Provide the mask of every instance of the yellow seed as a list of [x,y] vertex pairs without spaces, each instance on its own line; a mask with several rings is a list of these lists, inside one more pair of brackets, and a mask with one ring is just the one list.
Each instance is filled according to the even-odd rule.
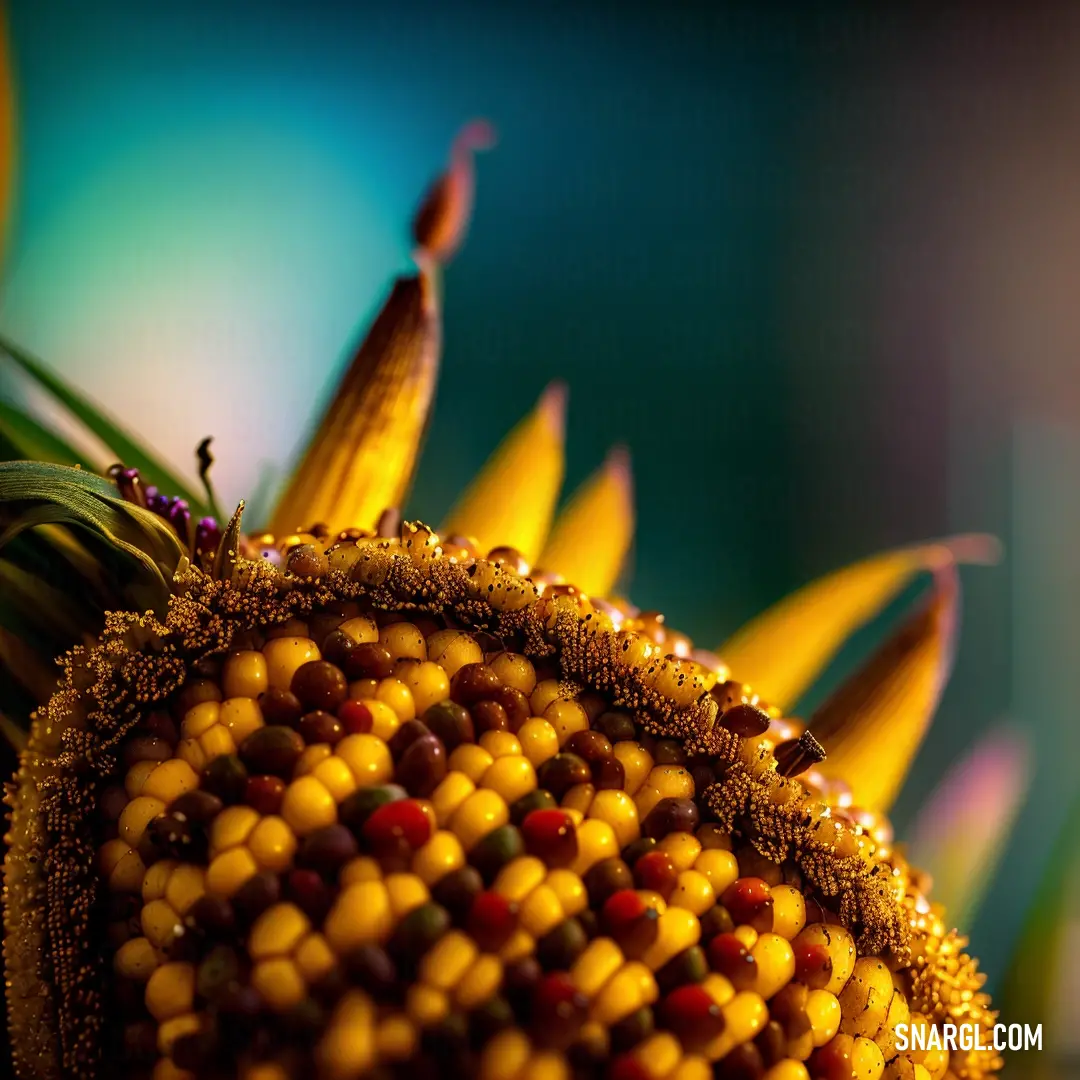
[[654,891],[639,889],[635,891],[645,907],[651,908],[656,911],[658,915],[663,914],[667,908],[667,904],[662,895]]
[[493,997],[501,985],[503,969],[502,963],[495,955],[483,954],[478,957],[457,983],[454,992],[455,1003],[459,1009],[469,1010],[478,1007]]
[[373,786],[389,782],[393,775],[393,761],[389,750],[384,740],[373,734],[362,733],[345,736],[334,748],[335,754],[344,761],[351,771],[359,786]]
[[695,861],[693,868],[704,875],[709,881],[716,895],[721,895],[739,876],[738,861],[732,852],[721,849],[711,848],[702,851]]
[[117,837],[116,840],[108,842],[122,846],[123,851],[118,860],[114,862],[111,869],[107,874],[109,888],[115,892],[139,892],[146,870],[144,863],[136,851]]
[[465,854],[460,841],[454,833],[448,830],[440,829],[413,855],[411,870],[430,888],[445,876],[465,865]]
[[411,911],[429,901],[429,891],[423,880],[416,873],[394,873],[386,876],[384,883],[388,893],[393,921],[398,922]]
[[[236,746],[240,746],[250,735],[265,725],[258,702],[249,697],[238,696],[229,698],[220,704],[220,722],[230,733]],[[261,658],[261,654],[252,654]]]
[[263,912],[255,921],[251,929],[247,945],[248,953],[254,961],[288,955],[310,930],[310,922],[306,915],[293,903],[278,903]]
[[510,755],[498,758],[487,768],[479,782],[480,786],[495,791],[508,805],[533,791],[537,785],[536,773],[531,763],[525,757],[518,755]]
[[380,1059],[390,1061],[407,1059],[412,1055],[417,1045],[418,1035],[416,1028],[408,1017],[399,1014],[387,1017],[379,1025],[376,1031],[375,1040],[378,1055]]
[[321,782],[311,774],[292,781],[286,789],[281,806],[281,815],[297,836],[303,836],[335,823],[337,819],[337,808],[333,796]]
[[332,948],[340,955],[359,945],[378,941],[387,936],[392,928],[392,915],[388,891],[382,881],[367,881],[348,886],[340,894],[324,923],[323,930]]
[[159,799],[167,805],[183,794],[196,788],[199,782],[198,777],[192,768],[182,760],[176,758],[163,762],[151,772],[142,789],[142,795]]
[[117,950],[113,959],[113,967],[117,974],[134,981],[146,981],[159,964],[158,952],[147,937],[136,937],[124,942]]
[[872,1036],[878,1031],[884,1021],[893,996],[894,988],[890,971],[882,961],[874,957],[862,957],[856,961],[851,977],[844,988],[838,996],[843,1016],[840,1031],[853,1036]]
[[592,783],[582,783],[573,786],[566,792],[560,804],[563,809],[579,815],[583,818],[591,806],[596,790]]
[[164,812],[166,806],[162,800],[146,796],[139,796],[127,804],[120,816],[118,823],[119,836],[133,848],[137,847],[149,822]]
[[670,1075],[668,1080],[711,1080],[713,1074],[711,1065],[707,1059],[699,1055],[689,1055],[684,1057],[676,1068]]
[[798,934],[793,944],[797,946],[814,945],[822,945],[827,949],[832,965],[832,974],[824,989],[836,995],[844,988],[854,969],[856,960],[856,951],[854,941],[851,935],[845,928],[835,924],[814,923],[807,926]]
[[801,1061],[786,1058],[775,1065],[764,1074],[762,1080],[809,1080],[809,1073]]
[[653,1077],[662,1078],[674,1071],[682,1056],[682,1047],[678,1040],[669,1032],[656,1032],[637,1045],[632,1053],[648,1070]]
[[558,734],[549,722],[539,717],[532,717],[524,723],[518,731],[517,736],[522,746],[522,754],[536,767],[555,755],[559,749]]
[[560,746],[564,745],[573,734],[589,730],[589,717],[583,707],[576,701],[555,700],[549,704],[542,714],[544,718],[553,726],[556,731]]
[[205,870],[197,865],[182,863],[175,868],[169,876],[164,896],[172,908],[181,915],[185,915],[190,909],[206,892]]
[[519,904],[537,887],[543,882],[547,874],[547,867],[540,859],[532,856],[519,856],[511,861],[499,871],[492,886],[493,890],[511,902]]
[[127,772],[125,776],[125,791],[130,799],[134,799],[140,795],[147,779],[159,763],[156,761],[148,760],[135,763]]
[[207,890],[225,898],[231,897],[252,877],[260,871],[250,851],[243,847],[238,847],[222,853],[213,858],[207,870],[206,881]]
[[679,765],[662,765],[653,767],[647,778],[646,784],[657,789],[660,793],[660,798],[692,798],[694,794],[694,785],[692,777],[687,769]]
[[217,724],[220,719],[220,701],[204,701],[187,710],[181,723],[181,736],[185,739],[196,739]]
[[458,837],[467,852],[489,833],[507,823],[509,816],[507,805],[498,794],[491,790],[477,789],[456,810],[450,822],[451,829]]
[[413,624],[406,621],[382,627],[379,636],[379,643],[391,653],[392,659],[396,661],[404,658],[428,660],[428,650],[422,632]]
[[312,774],[318,765],[333,755],[333,748],[328,743],[317,743],[306,746],[293,769],[293,778]]
[[448,756],[447,765],[449,770],[463,773],[476,785],[493,762],[493,757],[481,746],[474,743],[462,743]]
[[164,899],[158,899],[144,905],[140,913],[140,923],[143,934],[152,945],[160,949],[168,948],[172,943],[177,931],[181,926],[180,918],[172,907]]
[[592,866],[603,859],[616,856],[620,850],[615,833],[610,824],[599,819],[592,819],[583,822],[577,829],[578,855],[570,868],[582,878]]
[[708,974],[700,985],[716,1004],[722,1008],[736,995],[732,983],[724,976],[716,972]]
[[449,699],[449,680],[445,671],[440,665],[431,661],[399,660],[394,668],[394,674],[410,691],[413,699],[416,715],[420,716],[433,705]]
[[448,772],[431,796],[431,802],[434,808],[438,824],[445,827],[458,809],[475,790],[475,785],[471,779],[463,773],[453,770]]
[[562,698],[557,679],[548,679],[537,682],[530,696],[530,707],[535,716],[543,716],[550,705]]
[[836,996],[827,990],[810,990],[806,1004],[806,1014],[812,1028],[812,1039],[814,1047],[821,1047],[835,1036],[839,1030],[842,1016],[840,1004]]
[[[176,756],[190,765],[197,773],[201,773],[207,764],[205,754],[197,739],[182,739],[176,746]],[[141,765],[146,763],[138,763]]]
[[285,690],[289,689],[295,672],[305,663],[321,659],[321,654],[314,641],[305,637],[280,637],[268,641],[262,649],[266,662],[269,687]]
[[171,1053],[172,1046],[180,1037],[198,1031],[201,1025],[199,1017],[190,1013],[168,1019],[159,1025],[158,1032],[158,1048],[160,1053],[167,1055]]
[[736,937],[749,952],[756,946],[758,938],[758,933],[751,926],[745,925],[741,925],[736,927],[733,932]]
[[552,1051],[543,1051],[533,1055],[519,1074],[519,1080],[570,1080],[570,1067],[564,1056]]
[[251,984],[273,1010],[284,1012],[301,1003],[307,995],[307,987],[292,959],[281,957],[259,961],[254,965],[251,975]]
[[697,870],[683,870],[678,876],[675,889],[670,898],[669,903],[674,906],[684,908],[700,917],[712,908],[716,902],[716,896],[711,884],[706,876]]
[[884,1057],[880,1048],[874,1041],[864,1037],[857,1037],[854,1042],[851,1060],[853,1076],[858,1080],[879,1080],[883,1073],[885,1065]]
[[625,964],[604,985],[593,1000],[588,1018],[608,1028],[633,1012],[656,1001],[658,991],[652,971],[642,963],[634,961]]
[[458,630],[445,630],[436,632],[426,640],[427,659],[438,663],[444,670],[449,679],[462,667],[471,663],[479,663],[483,661],[483,653],[479,645],[471,634]]
[[490,660],[490,666],[505,685],[517,690],[527,696],[531,695],[536,685],[536,677],[535,670],[530,660],[522,654],[501,651]]
[[199,737],[197,741],[206,763],[210,762],[221,756],[235,753],[237,748],[231,733],[225,725],[217,724]]
[[450,930],[428,952],[421,961],[418,971],[420,980],[433,988],[445,991],[452,989],[476,959],[478,952],[475,942],[464,933],[458,930]]
[[536,943],[534,938],[522,929],[518,928],[499,951],[498,957],[505,964],[511,964],[531,956],[535,951]]
[[615,743],[613,749],[614,755],[623,765],[625,774],[624,789],[630,796],[635,796],[644,783],[653,767],[653,758],[640,743],[626,740]]
[[652,969],[657,970],[679,953],[696,944],[700,937],[700,922],[693,913],[683,908],[670,906],[658,917],[658,930],[657,937],[642,956],[642,961]]
[[105,842],[98,851],[98,866],[102,875],[108,877],[127,854],[131,853],[134,849],[123,840],[117,837]]
[[369,997],[358,991],[348,991],[335,1009],[326,1033],[319,1042],[315,1052],[318,1075],[326,1080],[351,1080],[364,1074],[375,1062],[374,1009]]
[[191,963],[170,962],[157,967],[150,976],[145,990],[145,1004],[151,1015],[160,1022],[191,1011],[194,999],[195,981],[195,968]]
[[522,746],[517,737],[509,731],[490,730],[485,732],[480,736],[479,743],[494,759],[505,756],[522,754]]
[[876,1034],[868,1036],[875,1041],[885,1057],[891,1060],[897,1053],[896,1040],[896,1033],[898,1029],[909,1027],[911,1020],[910,1010],[906,999],[902,991],[897,987],[892,995],[886,1016]]
[[350,860],[342,869],[339,875],[339,881],[342,887],[364,881],[378,881],[382,879],[382,872],[380,864],[375,858],[368,856],[357,856]]
[[770,891],[773,901],[773,931],[788,940],[794,939],[803,929],[806,919],[805,901],[801,891],[790,885],[780,884],[772,887]]
[[704,1047],[704,1055],[710,1060],[715,1061],[724,1056],[734,1048],[754,1038],[763,1029],[769,1018],[768,1008],[761,996],[751,991],[744,991],[735,995],[721,1010],[725,1021],[724,1030]]
[[556,894],[548,885],[542,884],[531,891],[521,903],[518,916],[519,926],[536,939],[545,935],[563,920],[564,914]]
[[588,998],[593,998],[607,982],[624,964],[624,957],[619,947],[612,938],[600,937],[592,940],[574,962],[570,971],[570,978],[576,988]]
[[701,843],[694,834],[687,832],[673,832],[662,838],[659,844],[659,848],[670,856],[675,866],[676,870],[680,872],[694,868],[696,860],[702,851]]
[[225,663],[222,670],[222,689],[226,698],[255,699],[268,688],[268,666],[264,655],[260,651],[246,650],[233,653]]
[[361,701],[374,700],[378,687],[378,680],[373,678],[355,680],[349,683],[348,688],[348,695],[350,699]]
[[374,643],[379,641],[379,631],[374,619],[366,614],[348,620],[340,625],[338,629],[345,633],[357,643]]
[[339,756],[329,756],[322,761],[315,764],[310,774],[321,783],[330,793],[335,802],[340,803],[356,790],[357,784],[349,767]]
[[394,713],[398,721],[402,723],[415,718],[417,714],[417,709],[410,688],[399,679],[391,677],[380,680],[376,693],[377,700],[389,707]]
[[260,819],[259,813],[247,805],[237,805],[224,808],[213,821],[210,832],[210,850],[212,856],[245,843]]
[[607,822],[614,830],[620,849],[639,839],[640,831],[636,805],[630,796],[621,790],[607,789],[596,793],[587,810],[587,817],[591,819],[597,818]]
[[566,918],[576,916],[588,906],[588,898],[587,891],[580,877],[569,870],[563,869],[554,869],[548,872],[545,883],[555,894]]
[[519,1029],[507,1028],[497,1034],[487,1043],[482,1052],[479,1067],[479,1080],[515,1080],[526,1066],[532,1052],[531,1044],[527,1036]]
[[795,967],[794,953],[787,939],[776,933],[761,933],[751,951],[757,966],[755,989],[767,1001],[794,977]]
[[[167,1057],[158,1058],[150,1076],[150,1080],[197,1080],[196,1074],[178,1067]],[[250,1072],[244,1074],[244,1080],[252,1080]],[[255,1077],[254,1080],[271,1080],[271,1078]],[[275,1076],[272,1080],[279,1080]]]
[[308,934],[295,949],[293,955],[298,971],[309,985],[316,983],[335,968],[337,960],[335,954],[324,936],[318,932]]

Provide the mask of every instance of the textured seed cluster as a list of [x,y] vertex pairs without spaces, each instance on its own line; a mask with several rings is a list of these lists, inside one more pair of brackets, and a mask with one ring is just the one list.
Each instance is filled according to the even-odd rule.
[[[978,977],[892,852],[887,821],[852,808],[849,794],[805,767],[817,759],[798,722],[781,718],[656,618],[609,609],[549,585],[546,609],[535,585],[408,526],[394,543],[287,544],[288,573],[197,592],[184,616],[183,649],[169,649],[169,627],[115,623],[110,644],[85,664],[127,709],[113,708],[91,812],[94,871],[81,896],[93,899],[85,925],[105,943],[103,1058],[151,1080],[480,1076],[481,1080],[704,1080],[711,1076],[756,1080],[935,1080],[981,1076],[993,1062],[896,1049],[894,1027],[945,1020],[944,984],[961,987],[969,1016],[992,1023]],[[386,552],[425,568],[473,566],[469,593],[456,608],[440,594],[412,603],[387,583]],[[912,967],[905,948],[866,949],[867,909],[850,907],[843,882],[879,881],[887,916],[916,937]],[[630,658],[621,681],[580,646],[580,635],[609,635]],[[722,755],[672,716],[693,709]],[[335,572],[387,592],[324,588]],[[80,691],[71,686],[55,710],[86,711]],[[88,752],[86,729],[67,732],[67,751]],[[519,594],[554,642],[520,619]],[[43,789],[85,791],[87,786],[50,777]],[[760,823],[779,823],[777,835],[757,835]],[[780,832],[798,807],[790,842]]]

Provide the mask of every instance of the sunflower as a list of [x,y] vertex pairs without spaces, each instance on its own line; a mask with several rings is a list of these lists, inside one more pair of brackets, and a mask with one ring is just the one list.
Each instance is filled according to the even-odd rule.
[[[198,494],[34,359],[5,342],[3,352],[124,460],[99,476],[56,434],[10,406],[0,411],[0,439],[11,459],[0,466],[3,697],[8,735],[21,746],[5,865],[5,965],[11,1041],[20,1078],[116,1076],[157,1080],[480,1076],[481,1080],[758,1080],[978,1080],[1001,1065],[993,1050],[902,1049],[900,1030],[976,1024],[989,1048],[994,1015],[975,962],[894,843],[887,815],[936,705],[950,663],[958,598],[957,563],[986,558],[990,545],[975,537],[909,547],[834,573],[771,609],[713,652],[612,593],[633,538],[630,458],[618,448],[558,515],[566,389],[556,383],[512,431],[439,530],[400,517],[432,402],[440,347],[440,272],[463,238],[473,195],[473,151],[491,141],[485,124],[466,127],[414,220],[417,272],[395,282],[263,531],[215,509],[209,442],[198,448],[205,491]],[[844,641],[923,571],[932,574],[930,594],[890,640],[805,723],[787,713]]]

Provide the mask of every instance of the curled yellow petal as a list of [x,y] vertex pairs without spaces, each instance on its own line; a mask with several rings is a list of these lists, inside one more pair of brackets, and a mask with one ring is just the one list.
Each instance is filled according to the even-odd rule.
[[855,804],[868,810],[887,811],[903,783],[934,714],[952,664],[958,616],[959,580],[954,562],[935,569],[935,584],[928,599],[850,680],[844,683],[812,716],[809,727],[828,755],[819,768],[824,775],[845,780],[851,787]]
[[531,565],[535,562],[549,529],[564,474],[564,440],[567,391],[564,383],[556,381],[547,387],[533,411],[510,432],[465,493],[439,532],[445,536],[455,534],[474,538],[481,553],[503,545],[517,549]]
[[372,528],[385,508],[401,506],[412,479],[422,438],[426,428],[436,383],[440,348],[440,321],[434,287],[424,270],[418,276],[399,278],[355,356],[275,510],[270,527],[276,535],[289,535],[322,523],[335,532],[347,527]]
[[5,6],[0,4],[0,251],[5,239],[13,189],[15,158],[15,112],[12,77],[9,54],[9,38]]
[[495,132],[490,124],[482,120],[473,120],[461,129],[453,142],[448,166],[427,192],[413,220],[413,237],[418,249],[436,263],[445,263],[453,256],[463,240],[472,212],[475,188],[475,172],[473,156],[476,151],[489,149],[495,143]]
[[605,597],[614,586],[622,570],[633,538],[634,524],[633,486],[629,453],[624,447],[615,447],[603,464],[575,493],[565,510],[559,515],[539,561],[542,570],[558,574],[588,594]]
[[993,563],[999,556],[998,542],[989,536],[968,535],[887,552],[824,576],[793,593],[754,618],[716,650],[739,679],[750,684],[767,702],[785,710],[792,708],[853,632],[879,613],[920,572],[955,563]]

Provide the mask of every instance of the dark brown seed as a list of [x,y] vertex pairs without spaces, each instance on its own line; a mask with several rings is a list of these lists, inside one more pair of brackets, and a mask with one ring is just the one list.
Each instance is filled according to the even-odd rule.
[[722,1061],[720,1073],[724,1080],[759,1080],[764,1075],[765,1067],[761,1052],[754,1042],[747,1042],[735,1047]]
[[645,835],[659,840],[674,832],[694,832],[699,822],[699,811],[693,799],[668,797],[660,800],[646,818],[642,830]]
[[142,726],[148,735],[162,739],[174,747],[179,740],[179,729],[175,721],[168,712],[157,711],[150,714]]
[[269,872],[263,872],[253,876],[239,889],[232,899],[234,911],[244,921],[251,922],[280,899],[281,885],[277,875]]
[[725,711],[717,718],[717,725],[741,737],[753,738],[762,734],[768,729],[770,721],[768,714],[756,707],[747,703],[738,703]]
[[787,1056],[787,1039],[782,1025],[775,1020],[770,1020],[755,1040],[766,1068],[776,1065]]
[[654,760],[657,765],[683,765],[686,761],[686,755],[681,743],[671,739],[659,739],[654,749]]
[[574,733],[563,747],[564,750],[575,754],[591,764],[609,758],[613,753],[611,741],[601,732],[594,730],[587,730]]
[[324,659],[340,668],[344,669],[348,656],[357,645],[353,638],[343,631],[336,629],[329,633],[325,639],[320,651]]
[[393,757],[397,760],[409,745],[423,736],[430,734],[428,727],[421,721],[416,719],[411,719],[401,724],[393,734],[387,744]]
[[301,843],[298,854],[298,863],[305,868],[311,869],[325,876],[334,876],[342,866],[358,853],[357,841],[352,832],[343,824],[333,824],[309,834]]
[[625,783],[625,769],[621,761],[613,756],[591,764],[593,783],[597,790],[623,790]]
[[298,697],[290,691],[277,688],[270,688],[259,695],[258,702],[266,725],[274,725],[293,726],[303,716],[304,708]]
[[189,910],[184,922],[193,928],[199,930],[210,937],[227,936],[233,931],[235,920],[232,904],[224,898],[206,894],[198,899]]
[[609,1032],[612,1053],[617,1054],[627,1052],[653,1034],[655,1027],[653,1010],[646,1006],[631,1013],[620,1021],[612,1025]]
[[129,767],[141,761],[165,761],[173,756],[173,747],[163,740],[152,736],[138,736],[129,740],[124,747],[123,757],[125,765]]
[[324,660],[308,662],[300,666],[293,676],[290,689],[308,709],[333,711],[346,700],[348,693],[348,682],[341,669]]
[[482,877],[474,867],[466,865],[441,878],[431,890],[432,899],[445,908],[455,923],[461,926],[466,921],[476,896],[483,891],[484,885]]
[[425,711],[422,720],[432,733],[438,737],[443,744],[448,754],[463,742],[476,742],[475,729],[469,711],[460,704],[450,701],[443,701],[431,706]]
[[511,725],[507,714],[504,708],[496,702],[491,700],[483,700],[475,703],[469,708],[476,730],[479,734],[488,731],[509,731]]
[[248,775],[247,768],[238,756],[230,754],[217,757],[205,768],[201,782],[201,788],[220,798],[226,804],[235,804],[243,801]]
[[287,898],[297,905],[314,923],[320,923],[328,913],[333,903],[334,893],[318,872],[312,869],[295,869],[290,872],[286,881],[285,890]]
[[503,708],[507,716],[511,731],[516,733],[519,729],[531,716],[531,709],[528,698],[520,691],[512,687],[503,685],[496,692],[492,700]]
[[426,734],[409,745],[399,760],[395,773],[395,779],[415,797],[424,798],[428,797],[445,777],[447,772],[447,754],[442,742],[433,734]]
[[373,642],[366,642],[354,646],[348,655],[344,665],[344,675],[350,680],[369,678],[380,679],[388,677],[392,674],[394,661],[391,652],[383,646]]
[[171,814],[183,816],[190,822],[200,825],[208,825],[223,810],[223,801],[208,791],[200,789],[196,789],[185,793],[172,802],[169,809]]
[[288,779],[305,748],[304,740],[294,729],[280,725],[273,725],[258,729],[246,738],[240,748],[241,756],[248,768],[255,773],[275,775]]
[[569,970],[577,958],[584,950],[588,943],[588,936],[577,918],[567,918],[537,941],[536,952],[537,958],[546,971]]
[[597,720],[594,726],[597,730],[606,736],[611,743],[622,741],[635,740],[639,735],[631,717],[626,713],[614,711],[610,711],[602,714]]
[[358,946],[345,957],[345,966],[353,980],[377,1000],[384,997],[395,988],[398,980],[396,965],[385,949],[373,944]]
[[634,887],[632,871],[622,858],[608,858],[594,865],[586,874],[583,881],[588,891],[590,906],[600,908],[608,897],[617,892]]
[[453,701],[468,706],[487,698],[493,698],[503,684],[493,669],[484,663],[472,663],[461,666],[450,680],[450,696]]
[[344,737],[345,731],[341,721],[332,713],[319,708],[304,715],[298,723],[297,729],[302,739],[309,745],[324,743],[334,745]]
[[590,782],[592,775],[588,763],[576,754],[560,752],[543,763],[537,773],[538,786],[550,791],[557,800],[561,800],[569,789],[577,784]]
[[230,946],[224,944],[213,947],[199,964],[196,973],[196,989],[198,994],[214,1004],[226,988],[239,982],[245,974],[245,966],[238,952]]
[[130,800],[123,786],[117,785],[111,785],[104,789],[99,799],[98,806],[99,812],[104,820],[110,822],[117,821]]

